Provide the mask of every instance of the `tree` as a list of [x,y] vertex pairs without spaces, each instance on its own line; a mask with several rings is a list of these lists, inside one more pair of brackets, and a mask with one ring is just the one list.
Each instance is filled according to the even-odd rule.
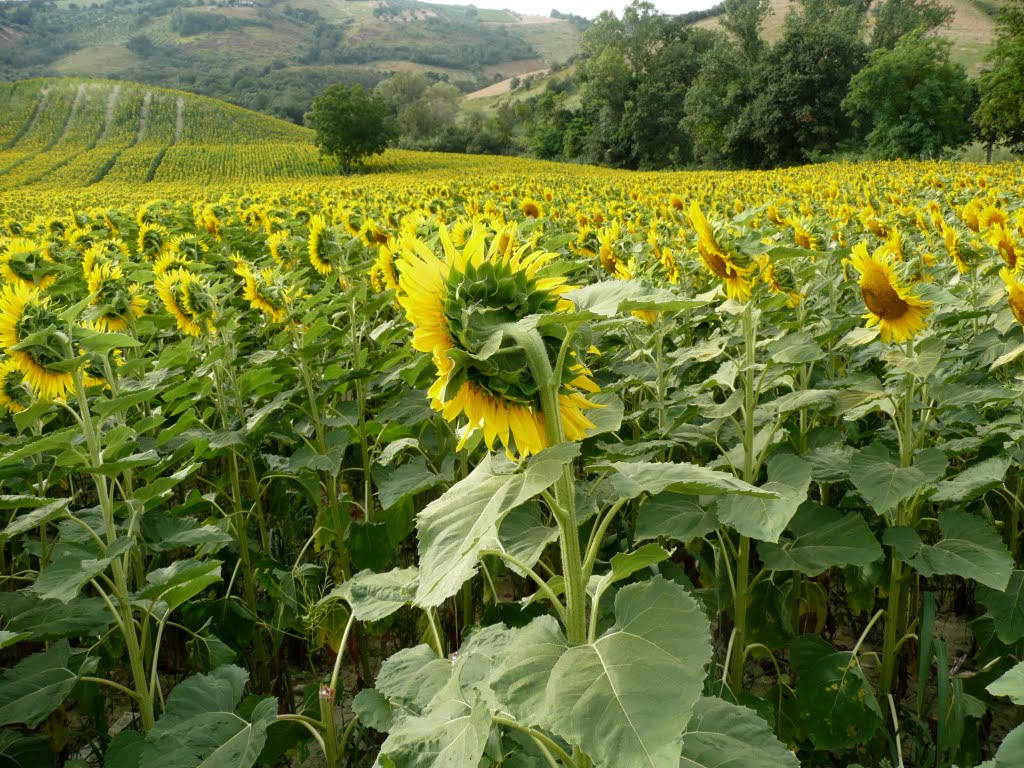
[[349,174],[354,166],[370,155],[381,154],[396,137],[397,133],[387,107],[383,101],[370,95],[359,85],[350,87],[342,84],[332,84],[314,100],[310,111],[306,116],[307,123],[317,132],[314,141],[323,154],[334,157],[338,160],[344,173]]
[[982,135],[986,140],[1010,146],[1024,152],[1024,0],[1011,0],[1003,8],[997,20],[996,42],[989,60],[991,65],[979,76],[980,104],[973,117]]
[[914,31],[928,32],[949,24],[954,14],[954,10],[939,0],[885,0],[873,8],[874,23],[871,40],[872,47],[892,49],[902,37]]
[[963,67],[949,59],[952,42],[943,38],[927,37],[915,31],[901,39],[892,50],[880,49],[873,52],[869,64],[852,78],[848,95],[843,102],[843,109],[854,118],[866,119],[872,127],[866,138],[870,149],[882,158],[936,156],[944,148],[961,146],[971,139],[972,129],[968,119],[974,101],[974,90]]

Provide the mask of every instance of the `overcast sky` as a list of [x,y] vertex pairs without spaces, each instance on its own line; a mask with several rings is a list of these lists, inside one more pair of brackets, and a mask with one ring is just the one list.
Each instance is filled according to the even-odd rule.
[[[437,4],[474,5],[479,8],[498,9],[508,9],[518,13],[548,16],[553,8],[565,13],[571,13],[589,18],[593,18],[602,11],[610,10],[621,16],[622,9],[628,4],[626,0],[516,0],[512,2],[508,0],[426,0]],[[661,12],[676,14],[709,8],[716,4],[720,0],[655,0],[654,4]]]

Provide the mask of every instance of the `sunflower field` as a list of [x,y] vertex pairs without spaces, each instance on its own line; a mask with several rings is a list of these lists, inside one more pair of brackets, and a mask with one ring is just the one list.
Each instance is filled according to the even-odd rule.
[[[386,172],[344,180],[319,175],[257,184],[231,173],[246,157],[224,155],[222,180],[198,189],[184,142],[150,184],[110,177],[81,189],[18,185],[44,164],[26,153],[0,199],[0,765],[81,768],[307,766],[606,768],[1024,765],[1024,415],[1024,168],[946,163],[835,164],[771,172],[639,174],[507,159],[390,153]],[[288,168],[285,152],[256,144],[239,149]],[[124,157],[143,144],[117,132]]]

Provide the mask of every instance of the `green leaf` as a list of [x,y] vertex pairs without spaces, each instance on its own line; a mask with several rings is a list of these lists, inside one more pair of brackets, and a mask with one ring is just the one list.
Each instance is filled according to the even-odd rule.
[[139,768],[139,757],[145,741],[145,736],[138,731],[126,730],[117,734],[111,741],[104,756],[104,768]]
[[107,569],[113,558],[93,558],[89,552],[77,548],[65,547],[65,553],[40,572],[35,582],[26,591],[32,592],[41,599],[55,599],[66,603],[76,597],[84,585]]
[[1016,705],[1024,705],[1024,662],[1020,662],[986,687],[987,691],[995,696],[1008,696]]
[[1024,637],[1024,571],[1014,569],[1005,590],[1000,591],[981,585],[977,591],[977,601],[988,608],[988,614],[993,620],[997,636],[1001,642],[1010,645]]
[[81,673],[84,654],[73,654],[67,640],[60,640],[52,645],[47,651],[31,655],[0,675],[0,726],[19,722],[33,729],[42,722],[69,696]]
[[[993,763],[993,768],[1018,768],[1024,764],[1024,725],[1019,725],[1007,734],[996,753]],[[989,765],[987,763],[978,768],[984,768]]]
[[719,522],[712,508],[705,508],[700,506],[696,497],[665,491],[647,499],[642,503],[637,516],[635,541],[640,542],[661,537],[684,542],[703,536],[719,527]]
[[420,564],[420,580],[415,602],[419,607],[434,607],[455,594],[464,582],[475,574],[481,550],[495,549],[499,545],[498,527],[505,515],[555,483],[562,474],[562,468],[578,455],[579,447],[576,443],[564,443],[542,451],[529,459],[524,471],[515,471],[515,467],[492,454],[475,468],[471,474],[425,508],[418,517]]
[[176,517],[151,513],[144,516],[143,531],[150,550],[157,552],[200,546],[209,547],[212,552],[233,542],[233,537],[215,525],[199,526],[192,518]]
[[450,481],[453,476],[449,473],[435,474],[427,468],[426,459],[420,455],[410,461],[394,469],[387,467],[375,467],[373,473],[382,509],[387,510],[403,499]]
[[140,754],[139,765],[158,765],[162,768],[249,768],[254,765],[266,740],[266,730],[277,718],[277,700],[271,697],[264,699],[254,708],[249,722],[236,714],[235,710],[244,690],[247,673],[234,665],[216,668],[210,675],[196,675],[186,679],[173,688],[168,698],[165,712],[147,736]]
[[729,496],[718,500],[717,514],[721,522],[732,527],[743,535],[763,541],[775,542],[789,523],[799,507],[806,500],[811,478],[811,465],[799,457],[789,454],[776,454],[768,460],[768,481],[761,489],[775,494],[776,498],[770,499],[761,498],[751,499]]
[[51,504],[55,501],[49,498],[30,495],[0,495],[0,510],[7,509],[37,508]]
[[608,280],[589,285],[565,294],[564,298],[574,302],[578,313],[591,313],[604,317],[613,317],[619,314],[635,310],[648,310],[672,312],[706,306],[708,301],[682,297],[670,291],[635,280]]
[[707,495],[733,493],[766,498],[778,498],[774,492],[757,488],[741,481],[730,474],[687,463],[649,463],[613,462],[596,465],[593,469],[609,468],[616,472],[611,481],[614,489],[621,498],[632,499],[646,493],[654,495],[667,490],[682,494]]
[[591,585],[587,586],[592,590],[594,606],[599,603],[603,594],[611,584],[628,578],[636,573],[666,560],[671,556],[671,552],[667,551],[657,544],[650,543],[642,546],[635,551],[627,553],[618,553],[612,556],[610,563],[611,571],[599,577],[595,576],[591,578]]
[[587,396],[588,401],[602,407],[586,410],[586,416],[595,426],[586,430],[586,437],[592,437],[601,434],[617,431],[620,427],[623,419],[625,406],[621,399],[613,393],[607,392],[601,392]]
[[859,664],[850,652],[837,652],[826,642],[816,635],[804,635],[792,643],[791,661],[798,674],[796,693],[797,712],[801,722],[816,749],[839,750],[868,741],[882,723],[882,713]]
[[352,704],[353,711],[359,718],[361,724],[383,733],[389,732],[393,726],[394,720],[394,711],[387,699],[377,689],[364,689],[354,696]]
[[705,697],[698,702],[683,737],[683,748],[679,768],[718,768],[723,765],[732,768],[799,768],[799,761],[773,734],[767,723],[753,710],[717,698]]
[[[546,548],[558,538],[558,529],[544,524],[541,519],[540,506],[535,502],[528,502],[513,510],[504,518],[499,529],[499,548],[531,569],[536,564]],[[521,576],[526,576],[519,568],[506,562],[506,567]]]
[[624,768],[675,768],[679,762],[682,734],[702,690],[706,664],[710,661],[709,624],[701,609],[683,586],[658,578],[624,587],[615,597],[615,625],[593,643],[570,647],[555,663],[547,687],[542,724],[571,743],[580,745],[596,764]]
[[980,496],[988,491],[1001,486],[1010,462],[1009,456],[991,458],[971,465],[955,477],[939,483],[937,492],[930,497],[933,502],[956,501],[964,503]]
[[452,698],[434,704],[426,714],[403,719],[394,724],[380,751],[380,755],[396,768],[475,768],[479,763],[487,745],[491,723],[491,714],[487,704],[478,698],[472,702],[466,701],[456,686],[452,686]]
[[937,478],[917,466],[902,468],[893,462],[884,446],[873,444],[854,454],[850,460],[849,470],[850,478],[857,489],[878,515],[883,515],[895,509],[899,503],[923,489]]
[[81,636],[96,637],[102,634],[114,621],[113,617],[102,598],[77,597],[67,603],[57,600],[41,600],[27,593],[0,593],[0,614],[5,618],[7,631],[30,634],[33,640],[49,641],[65,637],[77,637]]
[[515,633],[514,639],[493,673],[489,684],[503,706],[508,708],[518,721],[529,726],[539,726],[545,721],[543,709],[547,687],[554,666],[569,647],[557,621],[552,616],[541,616]]
[[176,561],[170,566],[152,571],[146,576],[147,586],[134,596],[135,599],[160,601],[166,604],[168,611],[172,611],[199,593],[208,586],[221,580],[221,562],[214,560],[201,561],[190,559]]
[[401,650],[384,661],[376,681],[376,689],[387,698],[391,705],[407,713],[418,715],[447,683],[452,673],[452,663],[446,659],[439,658],[428,645],[420,645],[415,647]]
[[70,499],[59,499],[37,508],[28,513],[16,517],[0,534],[0,541],[12,538],[63,516]]
[[999,535],[983,518],[955,509],[946,509],[939,514],[939,525],[942,537],[935,545],[925,545],[913,529],[905,527],[888,528],[883,535],[883,541],[894,549],[901,558],[924,576],[953,574],[974,580],[997,591],[1007,589],[1014,561]]
[[104,354],[114,349],[123,348],[131,348],[140,346],[141,342],[127,334],[108,332],[91,332],[79,327],[77,331],[80,335],[75,338],[85,351],[98,354]]
[[881,558],[883,553],[874,535],[859,513],[847,514],[806,501],[790,522],[788,530],[791,535],[783,538],[779,544],[764,542],[758,543],[758,554],[768,569],[775,571],[798,571],[809,576],[816,576],[834,566],[852,565],[865,566]]
[[418,581],[418,570],[414,567],[404,569],[397,569],[380,574],[367,570],[362,571],[331,592],[324,600],[337,595],[347,601],[356,619],[360,621],[376,621],[386,618],[412,602]]
[[765,403],[762,407],[776,413],[781,414],[790,412],[813,406],[821,406],[832,403],[836,398],[837,394],[836,390],[800,390],[783,395],[772,401]]
[[81,434],[79,428],[67,428],[28,440],[19,447],[13,450],[5,450],[0,458],[0,465],[5,465],[15,463],[40,453],[40,455],[65,449],[71,446],[73,439]]
[[5,630],[0,630],[0,649],[3,649],[13,645],[23,640],[31,638],[31,633],[25,632],[13,632]]
[[811,334],[804,332],[788,333],[780,339],[768,345],[768,360],[774,364],[803,364],[823,359],[825,354],[817,342]]

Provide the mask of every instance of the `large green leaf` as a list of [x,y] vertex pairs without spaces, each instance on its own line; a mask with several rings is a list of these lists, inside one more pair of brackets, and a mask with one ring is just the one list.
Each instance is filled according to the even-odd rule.
[[773,734],[767,723],[753,710],[715,698],[705,697],[698,702],[683,737],[683,748],[679,768],[719,768],[724,765],[730,768],[799,768],[799,761]]
[[967,502],[1001,485],[1010,463],[1009,457],[1004,456],[991,458],[971,465],[955,477],[939,483],[936,493],[931,497],[932,501],[942,502],[951,501]]
[[71,499],[58,499],[37,507],[30,512],[20,515],[9,523],[0,534],[0,542],[13,537],[64,516],[66,507],[70,503]]
[[851,652],[836,652],[833,647],[816,635],[804,635],[792,643],[791,659],[798,676],[796,691],[797,710],[800,722],[817,749],[838,750],[868,741],[883,722],[881,710],[857,660]]
[[683,297],[665,289],[659,288],[637,280],[605,280],[570,292],[564,296],[574,303],[578,313],[590,313],[603,317],[611,317],[622,312],[637,310],[650,310],[671,312],[705,306],[708,301]]
[[[499,531],[499,548],[514,558],[531,569],[537,563],[546,548],[558,538],[558,529],[543,523],[539,505],[534,502],[529,502],[511,511],[502,521]],[[526,576],[518,567],[509,565],[510,569],[522,576]]]
[[811,464],[792,454],[777,454],[768,461],[768,481],[762,489],[775,494],[776,498],[746,498],[734,495],[724,497],[718,500],[717,513],[721,522],[732,527],[743,535],[762,541],[775,542],[787,526],[801,504],[806,500],[811,478]]
[[542,724],[571,743],[580,745],[597,765],[621,768],[675,768],[678,764],[684,730],[702,690],[706,664],[710,660],[709,623],[697,603],[683,586],[659,578],[622,588],[615,597],[615,625],[594,642],[571,647],[555,662],[547,687]]
[[703,536],[719,527],[719,522],[712,506],[702,507],[698,502],[698,497],[666,491],[649,498],[642,504],[637,516],[635,539],[639,542],[660,537],[685,542]]
[[168,610],[174,610],[210,585],[221,580],[221,562],[214,560],[201,560],[188,559],[176,561],[170,566],[152,571],[146,577],[147,585],[134,597],[141,600],[158,600],[166,605]]
[[1005,590],[1000,591],[981,585],[977,591],[977,600],[988,608],[988,614],[993,619],[997,635],[1000,641],[1008,645],[1012,644],[1024,637],[1024,571],[1014,569]]
[[389,509],[401,500],[452,480],[453,476],[449,470],[438,474],[428,469],[425,457],[417,456],[410,461],[396,468],[386,467],[375,467],[373,473],[374,479],[378,489],[378,497],[383,509]]
[[43,600],[56,599],[66,603],[75,598],[85,584],[104,571],[112,561],[113,557],[96,558],[88,551],[77,547],[61,546],[63,554],[42,570],[33,585],[27,589]]
[[61,639],[44,652],[33,654],[6,671],[0,677],[0,725],[22,723],[31,728],[35,727],[48,717],[70,694],[83,670],[84,654],[73,653],[67,641]]
[[425,508],[418,517],[420,564],[420,580],[414,604],[423,607],[435,607],[456,593],[463,583],[475,573],[481,551],[499,546],[498,527],[506,514],[548,488],[558,480],[565,465],[578,455],[579,447],[573,443],[564,443],[543,451],[530,459],[523,471],[517,471],[515,466],[492,454],[478,465],[471,474]]
[[942,537],[935,545],[925,545],[917,532],[909,527],[888,528],[883,535],[884,542],[893,548],[902,559],[924,576],[953,574],[972,579],[997,591],[1006,590],[1014,562],[1001,538],[991,525],[981,517],[955,509],[947,509],[939,514],[939,525]]
[[209,551],[215,551],[231,543],[235,539],[220,528],[211,524],[201,526],[189,517],[175,517],[152,513],[145,516],[143,528],[143,533],[150,549],[156,552],[162,552],[176,549],[203,546]]
[[846,514],[811,502],[805,502],[798,510],[788,526],[789,534],[779,544],[764,542],[758,543],[758,554],[768,569],[776,571],[799,571],[809,576],[815,576],[834,566],[850,565],[865,566],[881,558],[883,553],[874,535],[859,513]]
[[404,569],[396,569],[380,574],[367,570],[362,571],[334,590],[325,599],[335,596],[345,599],[349,604],[356,619],[360,621],[378,621],[391,615],[412,601],[418,580],[418,570],[414,567]]
[[994,760],[984,764],[978,768],[1020,768],[1024,763],[1024,725],[1018,725],[1005,736],[996,753]]
[[29,633],[34,640],[49,641],[64,637],[99,636],[115,621],[106,603],[100,598],[78,597],[66,603],[58,600],[41,600],[24,592],[0,593],[0,613],[4,618],[7,630],[20,633]]
[[556,620],[550,616],[542,616],[516,632],[514,639],[492,676],[491,687],[497,695],[498,701],[514,715],[519,722],[531,726],[538,726],[544,721],[543,710],[547,685],[554,667],[569,646]]
[[175,686],[168,697],[165,712],[147,736],[139,754],[139,765],[166,768],[249,768],[254,765],[266,740],[266,730],[277,718],[277,703],[275,698],[262,699],[255,707],[249,721],[234,712],[244,690],[247,673],[234,665],[214,669],[209,675],[194,675]]
[[1016,705],[1024,705],[1024,662],[1020,662],[987,686],[986,690],[994,696],[1008,696]]
[[884,446],[873,444],[854,454],[850,459],[849,472],[850,478],[857,490],[871,506],[877,514],[882,515],[894,510],[901,501],[910,497],[941,477],[942,471],[936,472],[937,466],[933,466],[931,452],[921,460],[915,458],[915,466],[903,468],[894,463]]
[[597,465],[596,470],[606,466],[616,473],[612,478],[612,486],[620,497],[630,499],[635,498],[645,493],[655,495],[669,490],[681,494],[706,495],[734,493],[773,499],[777,497],[774,492],[757,488],[741,481],[731,474],[717,471],[689,463],[612,462],[606,465]]
[[452,672],[452,663],[446,659],[438,658],[434,651],[427,645],[420,645],[415,647],[403,649],[390,657],[383,663],[376,682],[376,689],[385,696],[392,706],[415,715],[420,714],[438,692],[448,682]]

